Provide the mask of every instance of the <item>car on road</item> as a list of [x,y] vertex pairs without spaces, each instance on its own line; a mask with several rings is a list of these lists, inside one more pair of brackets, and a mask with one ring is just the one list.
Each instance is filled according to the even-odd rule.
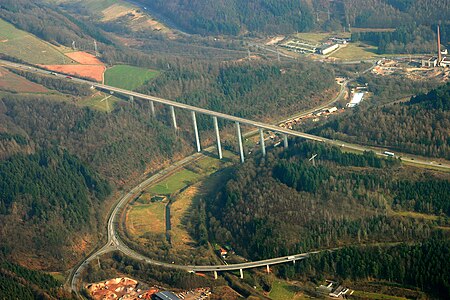
[[72,77],[70,76],[66,76],[67,79],[72,79]]

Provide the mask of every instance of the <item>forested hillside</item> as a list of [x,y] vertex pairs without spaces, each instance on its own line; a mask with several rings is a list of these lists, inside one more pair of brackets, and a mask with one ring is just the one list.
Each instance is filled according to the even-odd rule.
[[292,111],[296,111],[317,105],[321,101],[331,98],[337,91],[337,87],[334,77],[334,71],[328,66],[319,66],[310,62],[286,63],[275,63],[264,61],[248,62],[222,63],[223,64],[193,62],[189,64],[172,64],[171,69],[164,72],[161,76],[139,89],[140,92],[154,94],[181,102],[242,117],[254,118],[261,117],[265,118],[277,116],[289,115]]
[[224,34],[235,35],[249,32],[256,33],[290,33],[298,31],[308,31],[320,29],[327,30],[342,30],[349,27],[394,28],[409,23],[415,22],[429,26],[436,23],[440,20],[444,21],[450,18],[448,1],[444,0],[435,1],[431,0],[408,1],[396,0],[372,0],[368,1],[358,0],[328,1],[284,0],[280,1],[266,0],[239,1],[235,0],[225,0],[221,1],[203,0],[192,1],[180,0],[158,1],[138,0],[143,4],[164,15],[181,27],[190,32],[205,34]]
[[[406,53],[436,53],[437,26],[419,25],[415,23],[408,23],[405,25],[401,25],[392,32],[380,31],[382,32],[360,32],[352,33],[352,41],[364,41],[377,47],[377,51],[379,54]],[[440,25],[440,34],[445,48],[446,43],[450,43],[450,23],[445,23]]]
[[450,159],[450,112],[449,108],[450,98],[450,83],[446,84],[425,94],[420,94],[411,98],[409,102],[400,104],[370,107],[366,109],[358,109],[353,113],[345,116],[339,117],[313,132],[328,137],[373,145],[377,145],[400,151],[427,156],[439,157]]
[[[295,270],[299,277],[308,278],[312,280],[320,280],[329,276],[335,278],[351,280],[371,280],[375,278],[409,286],[414,286],[426,291],[435,297],[446,299],[450,294],[450,288],[448,280],[450,273],[447,262],[450,261],[450,241],[441,235],[437,235],[421,243],[413,245],[405,244],[383,247],[378,246],[372,247],[350,247],[331,252],[325,252],[312,256],[296,265]],[[290,277],[295,276],[292,271],[293,268],[289,268],[286,275]]]
[[0,299],[19,299],[23,300],[44,299],[74,299],[70,293],[66,291],[60,286],[63,284],[48,274],[36,271],[30,270],[7,261],[2,257],[2,253],[0,251]]
[[[41,150],[31,155],[15,155],[4,161],[0,162],[0,221],[2,229],[0,236],[2,243],[2,249],[5,253],[24,263],[28,255],[35,258],[44,255],[47,259],[46,267],[58,260],[65,258],[74,259],[70,248],[80,241],[82,237],[98,225],[95,215],[101,204],[111,191],[110,185],[95,172],[67,152],[60,150]],[[76,232],[78,236],[74,239],[68,238]]]
[[[212,211],[207,221],[212,240],[234,245],[239,253],[256,259],[302,252],[311,249],[375,242],[387,242],[407,240],[418,240],[428,237],[433,230],[433,224],[427,223],[420,225],[418,220],[399,217],[392,209],[400,211],[412,209],[419,212],[449,215],[450,211],[446,200],[450,194],[450,185],[449,178],[443,179],[426,172],[400,168],[399,161],[381,159],[370,153],[362,155],[343,153],[338,149],[307,143],[301,143],[284,152],[272,154],[265,159],[254,159],[237,168],[234,176],[211,202],[207,202],[207,211]],[[436,185],[435,189],[416,189],[413,197],[405,195],[406,184],[419,185]],[[313,166],[307,159],[313,154],[317,154],[318,166]],[[409,199],[414,199],[416,203],[412,208]]]
[[[383,248],[396,242],[416,243],[429,238],[440,231],[439,226],[448,226],[450,187],[450,177],[445,174],[434,174],[423,170],[405,169],[397,160],[380,158],[371,153],[357,154],[343,153],[340,149],[302,141],[287,150],[271,152],[266,158],[255,158],[238,167],[221,191],[198,207],[205,212],[198,214],[207,231],[194,231],[198,236],[209,235],[210,240],[232,245],[238,254],[255,259],[259,259],[305,252],[309,250],[374,243]],[[347,261],[342,262],[331,254],[323,254],[332,261],[324,265],[321,260],[314,260],[305,268],[317,277],[335,273],[344,278],[372,278],[385,279],[418,286],[428,291],[437,286],[445,291],[445,270],[435,269],[436,279],[427,284],[420,279],[396,275],[406,263],[407,258],[403,258],[388,271],[381,260],[374,261],[380,270],[347,265],[350,260],[363,266],[368,257],[343,258]],[[440,215],[441,218],[420,218],[408,217],[408,211]],[[408,266],[411,270],[436,263],[418,260],[419,266]],[[440,247],[434,250],[439,252],[438,257],[447,257],[449,252]],[[402,256],[408,253],[403,250],[397,253],[378,251],[394,256]],[[308,160],[312,154],[317,154],[315,166]],[[291,273],[284,275],[288,277],[303,276],[301,272],[296,275]],[[354,250],[359,252],[365,256],[365,250]],[[319,263],[321,268],[313,270]]]

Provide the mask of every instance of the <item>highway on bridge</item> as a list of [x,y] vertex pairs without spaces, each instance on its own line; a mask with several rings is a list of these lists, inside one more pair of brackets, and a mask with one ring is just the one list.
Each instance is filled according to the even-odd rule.
[[[71,77],[73,81],[89,85],[98,89],[127,96],[146,100],[170,106],[227,120],[232,122],[236,122],[279,133],[294,137],[298,137],[325,143],[360,152],[369,151],[373,151],[376,155],[385,156],[383,148],[371,146],[372,147],[329,139],[302,132],[291,130],[274,125],[265,123],[242,118],[201,108],[149,95],[139,93],[94,82],[82,79]],[[421,167],[430,167],[447,171],[450,171],[450,163],[446,161],[442,162],[437,162],[424,158],[401,154],[395,157],[401,157],[402,161]],[[19,69],[36,72],[48,75],[50,71],[31,66],[0,60],[0,65],[3,65]],[[342,85],[340,95],[342,95],[344,85]],[[59,75],[63,79],[66,75]],[[365,72],[369,71],[372,68],[368,68]]]
[[[87,264],[103,254],[111,251],[118,250],[135,259],[144,261],[151,264],[176,269],[186,270],[190,272],[203,271],[215,272],[235,270],[240,270],[250,268],[260,267],[292,261],[301,260],[318,251],[293,255],[258,261],[249,262],[238,264],[199,266],[172,264],[151,259],[131,249],[121,240],[116,231],[117,218],[120,212],[132,198],[136,196],[148,186],[163,179],[167,176],[191,162],[202,157],[203,153],[194,153],[145,180],[121,197],[111,213],[108,220],[107,231],[108,239],[106,245],[90,254],[85,260],[77,265],[73,270],[71,274],[71,287],[73,291],[78,291],[77,287],[79,283],[82,271],[87,265]],[[89,85],[102,90],[151,101],[224,119],[234,122],[237,122],[291,136],[322,142],[360,152],[367,151],[374,151],[378,155],[384,155],[381,148],[377,148],[347,143],[340,141],[328,139],[322,137],[283,128],[278,126],[250,120],[184,104],[153,96],[138,93],[82,79],[70,77],[73,81]],[[409,162],[421,167],[432,167],[445,170],[450,170],[450,164],[439,164],[418,158],[408,158],[402,155],[402,161]],[[0,60],[0,65],[16,68],[48,75],[50,71],[30,66]],[[334,99],[325,105],[328,105],[342,97],[346,84],[342,84],[340,94]],[[296,115],[299,116],[309,113],[309,111]],[[213,150],[215,146],[212,146],[205,150]],[[57,75],[63,79],[65,75]]]

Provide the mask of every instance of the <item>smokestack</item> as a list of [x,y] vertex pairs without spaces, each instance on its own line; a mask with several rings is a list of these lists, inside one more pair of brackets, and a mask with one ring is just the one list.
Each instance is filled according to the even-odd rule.
[[441,50],[440,33],[440,29],[438,24],[437,29],[437,40],[438,56],[438,65],[440,65],[441,59]]

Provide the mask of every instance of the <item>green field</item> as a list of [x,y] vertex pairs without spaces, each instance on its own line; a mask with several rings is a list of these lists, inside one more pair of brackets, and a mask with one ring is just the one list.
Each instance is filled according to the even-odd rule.
[[[50,44],[39,39],[31,34],[18,29],[9,23],[1,19],[0,20],[0,52],[10,56],[15,57],[32,64],[64,64],[66,60],[65,54],[63,54]],[[70,61],[68,57],[66,61]]]
[[200,175],[196,173],[186,169],[182,169],[182,170],[175,173],[171,176],[165,179],[156,185],[147,190],[150,194],[157,195],[169,195],[189,185],[194,181],[200,177]]
[[272,285],[272,288],[269,295],[270,298],[276,300],[286,300],[299,299],[300,297],[301,296],[296,294],[299,292],[299,288],[286,282],[275,280]]
[[104,112],[111,112],[119,101],[123,101],[118,98],[107,94],[103,94],[99,95],[90,96],[78,101],[77,104],[84,107],[88,107]]
[[360,43],[350,43],[345,46],[331,54],[330,57],[346,60],[362,60],[366,59],[375,58],[379,56],[375,53],[377,47],[367,45]]
[[146,82],[158,76],[159,75],[159,71],[152,70],[143,68],[126,65],[117,65],[113,67],[106,70],[105,75],[105,84],[109,85],[124,89],[133,90],[142,85]]
[[142,205],[143,204],[135,205],[131,206],[130,210],[128,214],[127,226],[128,232],[135,236],[139,237],[148,232],[157,233],[164,233],[166,229],[165,226],[165,204],[161,202],[156,202],[148,204]]

